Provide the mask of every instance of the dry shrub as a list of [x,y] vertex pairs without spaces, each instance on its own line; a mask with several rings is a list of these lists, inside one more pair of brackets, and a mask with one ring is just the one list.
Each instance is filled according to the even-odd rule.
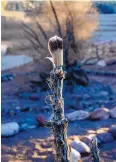
[[83,60],[86,53],[87,45],[87,39],[91,37],[97,26],[97,14],[96,10],[93,6],[91,1],[87,1],[83,2],[79,1],[75,2],[65,1],[47,1],[42,2],[41,13],[39,11],[35,12],[34,11],[35,15],[33,15],[32,19],[33,27],[32,29],[27,26],[24,27],[24,30],[27,35],[26,35],[28,40],[30,41],[36,52],[32,53],[31,55],[35,61],[37,61],[41,58],[43,58],[48,55],[47,44],[49,38],[54,35],[57,35],[63,38],[64,42],[64,50],[65,64],[68,65],[68,64],[76,59],[79,63]]

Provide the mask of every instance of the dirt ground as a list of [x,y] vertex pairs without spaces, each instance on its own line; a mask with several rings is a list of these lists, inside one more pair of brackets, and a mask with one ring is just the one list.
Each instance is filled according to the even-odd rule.
[[[21,132],[15,136],[7,138],[2,138],[2,144],[1,148],[2,152],[1,159],[2,162],[52,162],[53,160],[53,155],[52,157],[53,149],[53,138],[51,134],[49,129],[42,127],[38,127],[40,128],[26,130],[28,131]],[[30,85],[29,82],[34,76],[29,72],[32,71],[33,71],[35,67],[33,64],[30,64],[17,68],[1,72],[3,73],[7,73],[12,72],[16,77],[12,81],[4,82],[2,84],[2,109],[6,110],[14,107],[21,102],[19,98],[16,96],[16,92],[29,90]],[[116,119],[106,119],[108,120],[96,121],[87,121],[89,120],[82,121],[78,121],[69,123],[68,132],[68,138],[69,142],[75,139],[81,138],[81,136],[88,134],[93,131],[94,133],[98,130],[100,129],[104,130],[104,129],[108,128],[116,123]],[[109,143],[103,144],[99,146],[100,150],[100,156],[102,160],[100,161],[105,162],[116,162],[116,141],[114,141]],[[9,121],[18,121],[21,119],[34,117],[34,119],[37,115],[37,112],[28,112],[24,113],[20,113],[15,116],[11,117],[7,115],[3,115],[2,118],[2,123],[5,123]],[[106,83],[111,85],[114,90],[116,90],[116,77],[96,76],[89,75],[90,80],[98,80],[102,83],[106,84]],[[112,71],[116,71],[116,65],[112,65],[114,66],[104,67],[106,68],[101,68],[101,70]],[[83,162],[88,162],[90,161],[89,157],[83,157]],[[90,69],[92,68],[96,69],[95,65],[88,67],[83,67],[86,68]],[[30,75],[25,75],[28,73],[28,71]],[[38,111],[38,114],[40,114],[40,111]],[[24,103],[26,102],[28,101],[24,101]],[[52,114],[48,114],[49,116]],[[37,108],[40,109],[41,107]]]

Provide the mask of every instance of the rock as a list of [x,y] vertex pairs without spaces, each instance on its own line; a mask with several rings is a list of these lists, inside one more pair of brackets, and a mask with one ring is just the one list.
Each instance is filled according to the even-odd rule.
[[38,122],[36,120],[28,118],[27,118],[23,120],[18,122],[20,130],[21,131],[25,131],[29,129],[33,129],[38,127]]
[[114,107],[114,108],[110,110],[110,114],[111,118],[116,118],[116,107]]
[[100,94],[101,96],[106,97],[108,96],[108,92],[104,91],[101,91]]
[[1,127],[1,136],[4,137],[12,136],[18,133],[19,131],[19,127],[18,123],[14,122],[12,122],[10,123],[2,124]]
[[84,120],[88,118],[90,114],[88,114],[90,113],[82,110],[78,110],[71,113],[68,113],[66,116],[69,121],[82,120]]
[[7,45],[3,45],[2,43],[1,48],[1,53],[3,56],[7,54],[8,46]]
[[111,142],[113,141],[113,137],[111,133],[107,132],[103,133],[101,133],[97,134],[97,138],[102,142],[104,143]]
[[[89,134],[91,135],[83,136],[81,139],[81,141],[87,144],[88,145],[90,145],[91,141],[92,141],[93,137],[96,137],[96,134]],[[100,144],[102,142],[98,139],[97,138],[97,143]]]
[[23,123],[21,124],[20,125],[20,131],[24,131],[28,129],[28,124],[27,123]]
[[20,113],[21,109],[19,106],[16,106],[16,113]]
[[32,100],[39,100],[40,98],[37,94],[33,94],[31,95],[30,95],[29,99]]
[[115,65],[116,63],[116,59],[114,60],[115,59],[107,61],[107,65],[109,66],[110,65]]
[[84,142],[77,140],[71,142],[71,147],[82,154],[89,154],[90,153],[90,149]]
[[116,137],[116,125],[112,125],[114,126],[110,127],[109,131],[115,139]]
[[105,61],[106,60],[101,60],[97,62],[97,65],[103,67],[105,67],[107,65]]
[[36,125],[32,125],[28,126],[28,129],[32,129],[36,128]]
[[37,125],[32,124],[28,123],[24,123],[20,124],[20,131],[25,131],[29,129],[32,129],[37,128]]
[[1,82],[10,81],[16,77],[12,74],[2,74],[1,77]]
[[26,106],[24,107],[23,107],[19,110],[22,112],[27,112],[31,110],[31,107]]
[[109,109],[105,108],[99,108],[95,110],[90,114],[90,119],[93,120],[99,120],[108,119],[109,117]]
[[74,81],[78,84],[83,86],[87,86],[89,83],[89,79],[86,73],[83,69],[79,69],[77,70],[78,69],[74,70],[73,69],[72,74],[69,75],[71,75],[71,79],[72,77]]
[[71,156],[70,154],[71,158],[71,162],[79,162],[81,158],[81,156],[79,152],[72,148],[71,149]]
[[36,121],[38,121],[40,126],[43,126],[45,121],[45,119],[43,115],[39,115],[36,117]]

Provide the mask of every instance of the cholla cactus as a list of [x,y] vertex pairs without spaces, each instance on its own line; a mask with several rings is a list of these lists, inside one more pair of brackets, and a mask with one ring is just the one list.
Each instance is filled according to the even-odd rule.
[[63,59],[63,40],[57,36],[51,37],[48,43],[49,50],[53,59],[53,64],[55,64],[54,68],[53,69],[50,74],[50,79],[48,80],[48,84],[51,90],[52,94],[51,96],[50,94],[50,100],[52,104],[53,116],[53,117],[52,121],[46,122],[46,126],[50,126],[54,137],[55,159],[56,162],[71,162],[70,157],[70,150],[67,143],[67,130],[68,122],[66,118],[64,116],[64,101],[62,97],[63,81],[65,74],[63,70],[62,71]]
[[90,142],[91,155],[91,159],[92,157],[91,162],[100,162],[99,157],[99,151],[97,143],[97,138],[95,137],[93,137],[91,143]]

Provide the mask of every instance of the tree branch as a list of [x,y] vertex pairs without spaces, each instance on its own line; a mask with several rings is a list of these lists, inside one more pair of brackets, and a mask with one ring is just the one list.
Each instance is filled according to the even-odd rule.
[[34,32],[36,31],[34,31],[27,25],[23,23],[24,28],[22,29],[31,36],[37,41],[41,48],[45,48],[41,43],[36,33]]
[[56,22],[56,23],[58,27],[58,32],[60,37],[62,37],[62,33],[60,23],[58,19],[58,17],[54,6],[51,0],[50,2],[51,8],[53,12]]
[[46,33],[42,27],[39,22],[36,22],[37,26],[41,32],[43,36],[45,39],[46,40],[48,41],[48,37]]

